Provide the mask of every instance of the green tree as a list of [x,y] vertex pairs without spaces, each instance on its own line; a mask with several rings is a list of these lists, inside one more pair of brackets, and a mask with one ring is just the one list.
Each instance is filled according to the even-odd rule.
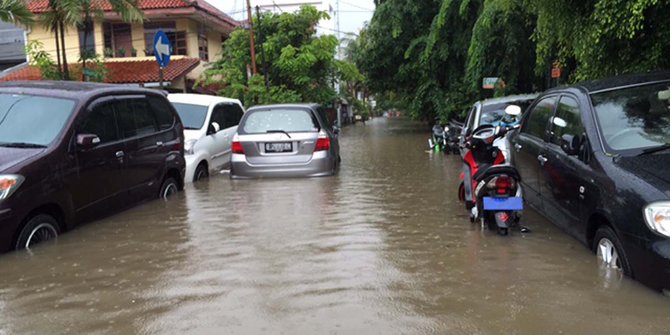
[[[249,31],[241,29],[235,30],[224,44],[221,58],[210,65],[196,85],[206,85],[215,84],[222,87],[220,94],[242,99],[247,106],[258,103],[291,102],[315,102],[327,104],[333,102],[337,96],[334,87],[334,82],[343,66],[334,60],[338,41],[333,35],[316,36],[316,25],[321,19],[328,18],[328,14],[310,6],[303,6],[295,13],[274,14],[269,12],[261,14],[260,21],[256,18],[254,25],[255,32],[263,36],[262,45],[256,35],[256,50],[264,49],[265,60],[257,51],[260,73],[247,79],[247,68],[251,61],[250,56]],[[263,79],[264,74],[268,76],[270,90],[266,91]],[[265,62],[267,70],[263,70]]]
[[34,22],[34,18],[32,14],[28,9],[24,0],[2,0],[0,3],[0,21],[10,22],[16,24],[21,24],[27,26],[31,26]]

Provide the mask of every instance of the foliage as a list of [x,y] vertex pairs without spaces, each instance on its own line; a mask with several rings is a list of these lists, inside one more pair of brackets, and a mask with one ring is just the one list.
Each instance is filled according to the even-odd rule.
[[2,0],[0,3],[0,21],[10,22],[16,24],[21,24],[27,26],[31,26],[34,22],[34,18],[32,14],[29,9],[28,9],[24,0]]
[[[561,81],[571,82],[631,72],[642,72],[670,66],[670,0],[430,0],[415,2],[396,0],[375,0],[377,6],[366,35],[358,47],[361,51],[355,62],[367,80],[367,85],[376,96],[394,96],[393,106],[407,110],[409,115],[417,119],[431,120],[435,115],[445,119],[462,116],[474,101],[491,96],[538,91],[547,88],[552,82],[549,76],[552,65],[557,62],[564,72]],[[494,91],[481,90],[482,77],[501,77],[505,83]]]
[[54,61],[49,54],[49,53],[44,50],[43,45],[40,41],[36,40],[29,42],[26,47],[26,53],[29,59],[29,65],[37,67],[40,71],[41,75],[43,79],[54,80],[61,79],[61,75]]
[[[332,35],[316,36],[315,28],[319,20],[328,18],[328,14],[310,6],[303,6],[295,13],[262,13],[260,19],[255,18],[254,26],[256,46],[257,64],[260,73],[247,79],[247,65],[251,64],[249,34],[248,30],[238,29],[232,32],[228,40],[224,42],[221,58],[208,67],[196,85],[216,85],[222,87],[220,94],[241,99],[247,105],[281,102],[305,102],[332,103],[337,97],[334,87],[334,79],[344,76],[356,76],[353,69],[335,60],[335,51],[339,41]],[[269,89],[265,88],[263,74],[268,75]]]

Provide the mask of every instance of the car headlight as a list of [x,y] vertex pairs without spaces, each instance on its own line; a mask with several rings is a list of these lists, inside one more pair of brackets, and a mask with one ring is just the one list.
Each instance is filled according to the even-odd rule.
[[648,227],[653,231],[670,238],[670,202],[657,202],[647,205],[644,209],[644,215],[645,221]]
[[197,140],[195,139],[191,139],[184,142],[184,150],[186,155],[193,155],[194,153],[194,148],[197,142]]
[[26,179],[20,175],[0,175],[0,202],[10,197],[22,183]]

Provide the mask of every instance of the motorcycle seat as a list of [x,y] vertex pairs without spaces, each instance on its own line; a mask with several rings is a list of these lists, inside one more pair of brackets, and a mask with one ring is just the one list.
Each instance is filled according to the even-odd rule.
[[499,165],[481,164],[478,170],[474,177],[477,182],[487,179],[494,175],[499,175],[504,174],[516,179],[517,181],[521,180],[520,176],[517,170],[512,166],[507,164]]

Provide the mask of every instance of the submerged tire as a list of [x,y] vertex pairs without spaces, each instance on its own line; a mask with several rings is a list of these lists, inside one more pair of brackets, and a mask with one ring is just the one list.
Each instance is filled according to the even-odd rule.
[[209,173],[206,164],[202,163],[200,164],[199,164],[194,173],[193,182],[196,182],[209,177]]
[[49,240],[56,239],[59,233],[59,225],[55,218],[49,215],[44,214],[40,214],[30,218],[19,234],[15,247],[16,250],[29,249],[31,247]]
[[175,179],[171,177],[167,177],[163,182],[161,186],[160,191],[157,198],[166,200],[171,196],[175,194],[179,191],[178,185]]
[[620,242],[614,231],[608,226],[602,226],[596,231],[593,242],[593,250],[596,254],[599,266],[619,271],[628,276],[632,276],[631,268],[626,255]]

